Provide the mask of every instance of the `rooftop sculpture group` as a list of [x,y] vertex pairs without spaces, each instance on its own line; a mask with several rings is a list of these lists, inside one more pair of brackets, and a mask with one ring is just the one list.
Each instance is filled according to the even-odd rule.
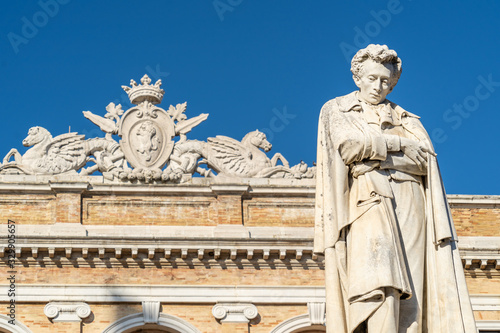
[[[151,85],[151,80],[146,74],[139,85],[131,79],[131,86],[122,86],[135,106],[126,111],[122,110],[122,106],[111,103],[106,107],[107,113],[102,117],[89,111],[83,111],[83,115],[101,129],[106,137],[85,139],[85,136],[77,133],[66,133],[53,138],[49,131],[41,127],[32,127],[23,141],[23,146],[30,147],[23,156],[15,149],[11,149],[0,165],[0,174],[39,174],[50,175],[70,173],[84,175],[101,172],[106,179],[113,180],[150,182],[177,182],[187,178],[182,176],[196,173],[209,177],[314,178],[315,168],[310,168],[303,162],[291,168],[285,158],[277,152],[270,160],[266,154],[272,146],[267,140],[265,134],[257,130],[247,134],[241,142],[225,136],[217,136],[204,141],[188,140],[186,134],[208,118],[208,114],[204,114],[188,119],[185,113],[187,103],[178,104],[165,110],[157,106],[163,99],[164,91],[161,87],[161,79]],[[118,142],[112,136],[117,135],[122,139]],[[201,167],[204,163],[209,169]],[[276,165],[280,160],[283,165]],[[87,167],[90,162],[96,163]]]

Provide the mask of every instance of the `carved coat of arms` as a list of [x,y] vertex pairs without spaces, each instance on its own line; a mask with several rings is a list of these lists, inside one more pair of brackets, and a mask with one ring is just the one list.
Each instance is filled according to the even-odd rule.
[[[271,149],[271,145],[267,140],[264,133],[259,131],[250,132],[240,141],[222,136],[208,138],[207,142],[187,139],[186,135],[196,126],[207,119],[208,114],[202,114],[189,119],[185,114],[187,102],[171,106],[166,110],[158,106],[163,99],[164,91],[161,87],[161,79],[152,85],[149,76],[144,75],[139,85],[132,79],[129,86],[122,86],[134,106],[124,112],[121,105],[109,104],[106,108],[107,113],[103,117],[88,111],[83,111],[83,115],[101,129],[105,134],[104,138],[95,138],[85,139],[84,135],[73,133],[62,134],[53,138],[49,131],[41,127],[34,127],[29,130],[28,135],[23,141],[23,145],[30,148],[22,155],[15,149],[11,149],[0,165],[0,174],[62,174],[78,172],[82,175],[89,175],[97,171],[102,173],[105,178],[112,180],[151,182],[166,182],[179,181],[195,173],[208,177],[216,176],[225,177],[246,177],[311,178],[315,176],[315,168],[310,168],[303,162],[290,168],[285,158],[277,152],[270,160],[265,153]],[[201,165],[206,165],[208,169],[202,168]],[[276,165],[279,160],[283,165]]]

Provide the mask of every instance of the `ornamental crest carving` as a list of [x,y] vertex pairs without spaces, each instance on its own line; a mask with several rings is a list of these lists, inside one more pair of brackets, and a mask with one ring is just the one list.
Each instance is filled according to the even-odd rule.
[[162,169],[166,164],[174,146],[174,141],[172,140],[176,135],[174,119],[163,109],[155,105],[161,102],[164,91],[160,89],[161,81],[159,81],[154,85],[150,85],[151,81],[146,75],[141,80],[142,85],[136,85],[134,81],[131,82],[132,87],[123,86],[124,90],[128,93],[132,102],[138,106],[133,107],[125,112],[118,123],[118,135],[121,137],[120,144],[126,159],[133,168],[138,168],[154,170]]
[[265,134],[257,130],[249,133],[240,141],[224,136],[209,137],[207,141],[187,140],[186,134],[199,124],[207,119],[208,115],[203,113],[191,118],[185,114],[187,102],[171,106],[166,110],[158,106],[162,101],[165,92],[161,87],[161,79],[153,84],[148,76],[144,75],[139,84],[132,79],[129,86],[122,86],[134,106],[124,111],[120,104],[111,103],[107,106],[105,115],[101,116],[88,111],[83,111],[83,115],[105,133],[104,137],[86,139],[84,135],[76,133],[68,133],[53,137],[47,129],[37,126],[29,129],[28,135],[23,141],[23,145],[30,148],[23,154],[12,148],[0,164],[0,174],[39,174],[43,175],[70,174],[89,175],[99,171],[107,180],[115,180],[150,183],[177,182],[184,181],[196,173],[206,177],[311,178],[315,177],[315,167],[309,167],[303,162],[290,168],[287,160],[277,152],[271,159],[265,154],[273,147],[267,140]]

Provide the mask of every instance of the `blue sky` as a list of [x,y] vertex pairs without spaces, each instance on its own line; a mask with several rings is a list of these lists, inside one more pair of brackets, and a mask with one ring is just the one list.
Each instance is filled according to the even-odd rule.
[[67,132],[69,127],[90,137],[103,136],[102,132],[81,114],[85,109],[102,116],[109,102],[122,103],[125,109],[131,106],[120,86],[148,74],[154,79],[162,78],[165,94],[162,107],[187,101],[187,117],[209,112],[209,118],[188,134],[188,138],[204,140],[209,136],[224,135],[240,139],[249,131],[260,129],[266,132],[273,146],[271,153],[281,152],[293,165],[303,160],[310,165],[315,160],[317,124],[320,107],[328,100],[355,90],[350,71],[350,60],[354,51],[370,43],[385,44],[397,51],[403,62],[403,73],[397,86],[388,98],[421,117],[435,144],[447,192],[451,194],[500,194],[499,158],[498,153],[500,110],[500,20],[500,1],[423,1],[411,0],[369,1],[302,1],[280,0],[270,1],[238,0],[174,1],[111,1],[41,0],[41,1],[4,1],[0,13],[0,60],[2,113],[0,154],[2,158],[13,147],[26,151],[21,142],[31,126],[44,126],[55,136]]

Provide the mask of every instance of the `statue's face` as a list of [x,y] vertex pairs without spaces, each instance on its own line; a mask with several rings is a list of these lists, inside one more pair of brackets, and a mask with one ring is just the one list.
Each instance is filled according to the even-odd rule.
[[359,97],[364,101],[370,104],[376,105],[384,101],[391,90],[390,79],[393,68],[392,64],[380,64],[368,58],[363,64],[361,77],[354,77],[354,81],[360,90]]

